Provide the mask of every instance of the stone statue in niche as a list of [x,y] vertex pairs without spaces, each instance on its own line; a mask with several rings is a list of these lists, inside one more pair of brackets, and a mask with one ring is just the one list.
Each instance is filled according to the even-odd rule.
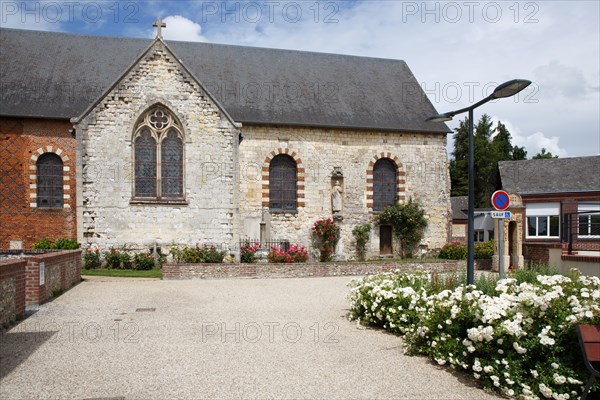
[[335,180],[334,183],[332,190],[332,209],[334,214],[338,214],[342,211],[343,203],[342,196],[343,198],[343,190],[340,183],[340,180]]

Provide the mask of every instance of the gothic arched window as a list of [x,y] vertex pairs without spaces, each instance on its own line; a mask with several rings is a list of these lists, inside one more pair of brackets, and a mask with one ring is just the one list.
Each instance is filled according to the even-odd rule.
[[271,161],[269,167],[269,208],[273,211],[297,211],[297,165],[293,158],[285,154],[281,154],[274,157]]
[[36,167],[37,175],[37,181],[36,186],[37,190],[36,199],[37,207],[44,208],[63,208],[63,164],[62,160],[57,154],[51,153],[44,153],[37,161]]
[[165,109],[159,106],[147,112],[142,120],[138,125],[134,137],[134,199],[164,200],[183,199],[184,195],[184,144],[182,131],[173,115]]
[[391,160],[383,157],[376,162],[373,168],[373,211],[383,211],[385,207],[396,204],[397,198],[397,169],[395,163]]

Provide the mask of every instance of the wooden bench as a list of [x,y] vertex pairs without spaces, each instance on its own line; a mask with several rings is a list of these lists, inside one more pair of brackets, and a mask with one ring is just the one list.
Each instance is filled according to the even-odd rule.
[[577,333],[585,364],[590,373],[591,374],[586,387],[582,395],[581,399],[584,400],[586,399],[596,378],[600,378],[600,325],[577,325]]

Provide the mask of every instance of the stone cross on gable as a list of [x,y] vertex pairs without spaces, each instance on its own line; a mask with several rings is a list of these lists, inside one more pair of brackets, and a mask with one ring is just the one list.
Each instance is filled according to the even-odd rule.
[[153,23],[153,27],[156,27],[157,29],[157,33],[156,38],[158,38],[162,39],[162,28],[164,28],[166,27],[166,23],[163,22],[161,18],[162,17],[158,17],[156,21]]

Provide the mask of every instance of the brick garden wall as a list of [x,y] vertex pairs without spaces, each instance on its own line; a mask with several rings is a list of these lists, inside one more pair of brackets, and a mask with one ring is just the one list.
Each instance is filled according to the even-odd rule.
[[[81,254],[81,250],[70,250],[44,254],[27,258],[26,275],[26,295],[25,300],[27,305],[37,304],[41,304],[53,297],[56,292],[67,290],[81,281],[81,267],[82,261]],[[40,268],[43,262],[45,273],[45,279],[40,283]]]
[[260,263],[252,264],[164,264],[163,269],[163,279],[167,280],[190,279],[214,279],[244,277],[251,278],[272,278],[315,277],[363,275],[395,271],[413,271],[417,269],[440,272],[451,272],[466,268],[466,261],[417,262],[356,262],[322,263],[278,264],[264,264]]
[[22,259],[15,259],[0,262],[0,327],[15,320],[24,314],[25,310],[25,277],[27,261]]
[[[76,238],[75,186],[75,139],[68,133],[72,126],[68,121],[4,118],[0,118],[0,248],[9,249],[11,241],[22,242],[22,248],[31,248],[33,243],[45,237],[54,240],[60,237]],[[62,209],[37,208],[36,199],[36,161],[42,155],[49,152],[56,154],[63,160],[64,205]]]

